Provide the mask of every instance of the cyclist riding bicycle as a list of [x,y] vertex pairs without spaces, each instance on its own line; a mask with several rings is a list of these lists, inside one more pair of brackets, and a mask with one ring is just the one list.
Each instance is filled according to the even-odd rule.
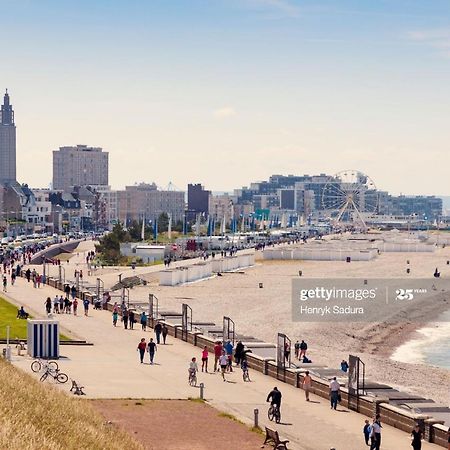
[[241,364],[240,364],[242,372],[243,380],[246,381],[250,381],[247,358],[246,360],[245,356],[241,361]]
[[271,403],[272,406],[276,406],[278,410],[279,413],[281,413],[281,403],[282,395],[280,391],[279,391],[277,387],[273,387],[275,388],[268,394],[267,399],[266,401]]
[[189,364],[189,370],[188,368],[189,377],[189,381],[192,377],[196,376],[196,374],[198,371],[198,366],[196,362],[196,358],[194,356]]

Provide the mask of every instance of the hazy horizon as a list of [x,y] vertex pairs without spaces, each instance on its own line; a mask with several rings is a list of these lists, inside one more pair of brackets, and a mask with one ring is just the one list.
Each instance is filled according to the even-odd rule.
[[184,191],[188,182],[199,182],[212,191],[230,191],[277,174],[311,175],[357,169],[369,175],[379,189],[395,194],[449,196],[450,130],[447,123],[450,116],[450,3],[443,1],[400,0],[393,2],[262,0],[241,0],[124,2],[100,0],[92,2],[22,1],[0,0],[5,20],[0,30],[3,43],[0,76],[1,95],[8,88],[16,115],[18,180],[34,187],[46,187],[51,180],[52,152],[62,146],[81,144],[102,147],[110,153],[110,184],[114,189],[142,181],[168,186],[169,181]]

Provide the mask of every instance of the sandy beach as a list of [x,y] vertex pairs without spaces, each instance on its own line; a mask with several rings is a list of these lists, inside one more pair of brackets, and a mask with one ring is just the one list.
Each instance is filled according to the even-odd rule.
[[[231,317],[236,324],[236,329],[239,334],[251,335],[272,343],[276,342],[277,331],[288,335],[294,343],[296,339],[304,339],[309,345],[309,356],[316,364],[325,364],[331,367],[339,367],[340,361],[351,353],[359,355],[366,365],[366,377],[424,396],[445,404],[449,402],[450,370],[421,363],[420,358],[414,358],[414,347],[401,345],[424,337],[417,331],[437,319],[440,313],[449,307],[444,301],[441,309],[424,308],[417,312],[421,319],[416,322],[379,323],[339,323],[293,322],[291,314],[291,279],[298,276],[298,271],[302,269],[303,277],[312,278],[362,278],[400,278],[406,276],[406,266],[411,268],[410,277],[431,277],[435,268],[439,268],[442,278],[450,278],[450,266],[445,263],[450,257],[450,248],[441,248],[432,253],[383,253],[371,261],[355,261],[350,263],[335,261],[267,261],[262,259],[262,253],[257,253],[256,266],[234,273],[225,273],[220,277],[185,285],[173,287],[158,286],[156,278],[146,286],[135,287],[130,292],[131,301],[146,301],[150,292],[157,295],[161,309],[181,311],[181,303],[188,303],[192,309],[194,321],[213,321],[221,325],[223,315]],[[107,288],[117,282],[117,269],[99,269],[91,279],[101,277]],[[66,267],[70,272],[75,266],[75,258]],[[92,243],[84,243],[78,250],[80,253]],[[138,273],[148,272],[148,268],[137,268]],[[259,289],[260,281],[265,285]],[[416,364],[404,361],[417,361]],[[430,384],[434,386],[433,390],[429,389]],[[152,270],[161,270],[155,266]],[[392,359],[393,354],[398,360]]]

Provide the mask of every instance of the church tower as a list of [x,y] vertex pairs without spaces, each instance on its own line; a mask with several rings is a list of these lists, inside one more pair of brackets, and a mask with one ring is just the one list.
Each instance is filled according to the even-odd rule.
[[16,128],[14,120],[14,114],[7,89],[4,98],[3,105],[1,106],[0,121],[0,184],[12,183],[16,182]]

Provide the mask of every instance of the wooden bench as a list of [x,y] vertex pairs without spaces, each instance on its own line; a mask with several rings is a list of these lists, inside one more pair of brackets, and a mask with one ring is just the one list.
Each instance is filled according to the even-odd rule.
[[264,444],[268,443],[274,446],[274,449],[283,449],[288,450],[287,447],[288,440],[284,440],[284,441],[281,440],[277,431],[265,427],[266,437],[264,443]]
[[72,386],[70,390],[72,392],[73,390],[74,395],[87,395],[83,392],[84,386],[80,386],[75,380],[72,380]]

